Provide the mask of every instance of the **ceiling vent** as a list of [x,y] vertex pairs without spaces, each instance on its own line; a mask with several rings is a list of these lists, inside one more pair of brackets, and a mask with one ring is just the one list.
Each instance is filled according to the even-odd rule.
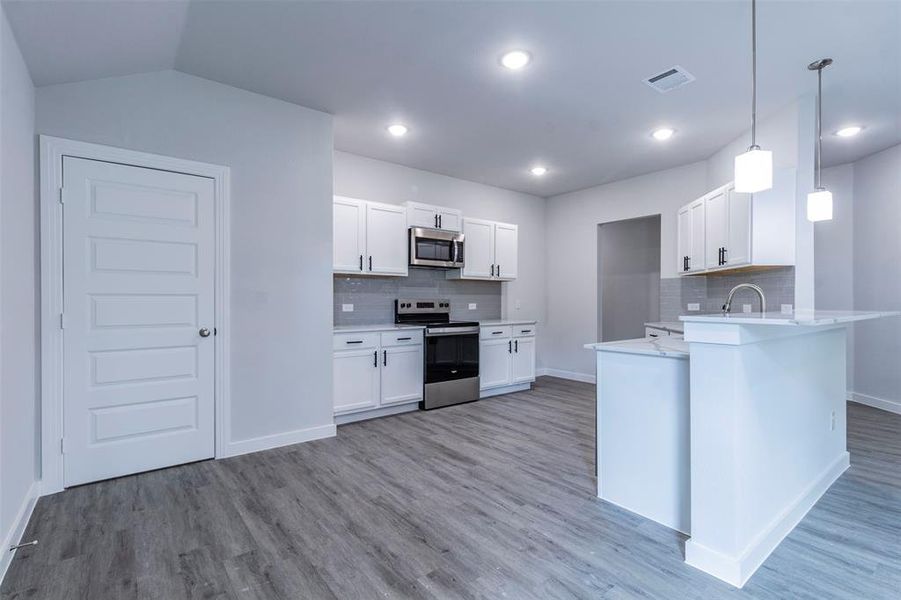
[[675,89],[682,87],[695,80],[695,77],[680,66],[676,65],[669,69],[643,80],[646,84],[660,93],[666,93]]

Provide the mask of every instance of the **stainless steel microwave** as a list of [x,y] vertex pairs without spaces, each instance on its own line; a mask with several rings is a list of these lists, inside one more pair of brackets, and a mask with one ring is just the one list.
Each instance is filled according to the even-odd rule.
[[414,266],[419,266],[443,268],[462,268],[464,264],[464,234],[460,233],[434,229],[411,227],[409,231],[409,265]]

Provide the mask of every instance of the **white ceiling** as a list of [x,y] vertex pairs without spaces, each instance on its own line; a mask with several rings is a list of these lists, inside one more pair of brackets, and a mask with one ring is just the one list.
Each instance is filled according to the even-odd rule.
[[[171,68],[335,114],[335,148],[431,171],[546,196],[704,159],[748,128],[750,1],[508,2],[395,2],[141,1],[93,2],[69,1],[4,1],[4,6],[37,86]],[[845,123],[863,123],[867,129],[854,140],[825,136],[824,163],[838,165],[901,142],[901,0],[792,1],[762,0],[759,4],[759,100],[763,116],[816,89],[806,63],[826,55],[836,60],[825,74],[824,123],[829,133]],[[640,81],[678,63],[698,78],[692,85],[661,96]],[[534,62],[520,73],[504,70],[497,64],[501,52],[514,47],[531,51]],[[649,138],[650,131],[662,123],[676,128],[679,133],[664,145]],[[383,127],[396,119],[408,124],[411,132],[403,139],[390,138]],[[538,180],[527,171],[535,163],[547,164],[551,172]]]

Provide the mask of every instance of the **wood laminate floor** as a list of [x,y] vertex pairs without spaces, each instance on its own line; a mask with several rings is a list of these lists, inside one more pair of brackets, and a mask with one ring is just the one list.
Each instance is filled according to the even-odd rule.
[[2,586],[2,599],[107,599],[254,598],[277,599],[475,598],[546,599],[583,598],[854,598],[901,598],[901,416],[850,404],[849,441],[853,464],[741,591],[683,564],[683,536],[597,499],[593,490],[593,386],[541,377],[534,390],[430,412],[418,412],[339,427],[338,437],[220,461],[210,461],[79,487],[40,500],[24,539],[39,538],[40,545],[19,551]]

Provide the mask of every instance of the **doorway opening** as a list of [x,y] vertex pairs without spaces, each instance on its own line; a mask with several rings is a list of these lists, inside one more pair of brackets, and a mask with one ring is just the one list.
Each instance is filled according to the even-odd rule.
[[597,339],[604,342],[645,337],[645,323],[659,320],[660,309],[661,219],[660,214],[649,216],[603,223],[598,226],[598,268]]

